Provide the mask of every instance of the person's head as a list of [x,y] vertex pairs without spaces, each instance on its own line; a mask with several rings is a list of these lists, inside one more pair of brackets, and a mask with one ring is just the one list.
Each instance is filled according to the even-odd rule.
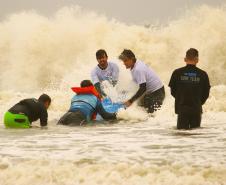
[[199,59],[199,54],[198,50],[194,48],[191,48],[187,50],[186,55],[184,59],[184,60],[187,64],[191,64],[196,65],[198,63]]
[[81,80],[80,87],[88,87],[93,86],[93,83],[89,80],[83,80],[82,82]]
[[108,57],[106,51],[102,49],[101,49],[97,51],[96,54],[96,58],[100,67],[104,69],[107,68],[108,62],[107,63]]
[[122,53],[120,54],[119,59],[122,60],[127,69],[130,68],[131,68],[135,65],[134,64],[136,61],[137,60],[134,53],[130,50],[128,49],[124,49]]
[[46,109],[48,109],[51,103],[51,99],[47,94],[43,94],[39,97],[38,101],[43,103]]

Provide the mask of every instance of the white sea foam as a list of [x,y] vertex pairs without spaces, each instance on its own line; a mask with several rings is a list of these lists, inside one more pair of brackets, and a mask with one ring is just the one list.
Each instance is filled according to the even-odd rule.
[[[134,25],[130,26],[94,13],[87,12],[77,7],[60,9],[54,16],[48,18],[31,11],[13,14],[0,23],[0,117],[2,121],[4,112],[17,102],[24,98],[37,97],[44,92],[50,95],[53,99],[49,112],[49,128],[45,130],[38,129],[22,130],[4,129],[3,123],[0,128],[0,185],[7,185],[16,184],[20,185],[35,184],[51,185],[98,184],[132,184],[136,185],[159,184],[175,184],[226,185],[226,158],[225,154],[226,138],[225,133],[226,127],[226,8],[215,8],[204,6],[192,10],[183,17],[175,21],[170,22],[168,26],[147,28]],[[121,120],[116,124],[97,125],[77,128],[56,126],[56,122],[63,113],[68,110],[73,92],[69,89],[73,86],[78,86],[81,80],[90,78],[90,71],[96,65],[95,52],[101,48],[106,49],[110,59],[115,61],[120,67],[119,84],[113,88],[107,85],[105,89],[113,101],[125,101],[135,93],[138,87],[132,82],[130,73],[117,58],[121,51],[125,48],[132,49],[138,58],[142,60],[157,72],[165,85],[166,93],[166,98],[161,109],[152,115],[148,115],[143,108],[134,105],[128,109],[119,111],[118,116]],[[174,69],[184,65],[183,60],[186,49],[194,47],[200,50],[200,62],[198,66],[208,72],[212,86],[210,96],[205,105],[201,129],[186,131],[175,131],[176,119],[174,112],[174,101],[167,86],[171,74]],[[124,96],[117,96],[119,91]],[[39,125],[38,121],[33,125]]]

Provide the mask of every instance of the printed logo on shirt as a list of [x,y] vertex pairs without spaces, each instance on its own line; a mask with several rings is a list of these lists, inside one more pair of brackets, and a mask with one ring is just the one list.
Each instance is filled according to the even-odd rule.
[[189,83],[199,83],[200,81],[200,77],[197,76],[197,73],[193,73],[191,72],[189,73],[184,73],[181,77],[180,75],[180,79],[182,82]]
[[102,72],[102,74],[100,74],[99,78],[101,81],[104,80],[109,80],[110,81],[113,77],[112,76],[112,72],[110,71],[105,71],[107,72]]
[[108,71],[110,72],[106,73],[106,78],[109,80],[113,79],[112,78],[112,72]]

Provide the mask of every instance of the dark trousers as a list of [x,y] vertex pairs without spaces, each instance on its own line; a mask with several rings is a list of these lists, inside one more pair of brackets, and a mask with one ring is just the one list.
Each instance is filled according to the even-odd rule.
[[75,111],[77,112],[68,112],[63,115],[60,119],[57,124],[67,125],[72,126],[80,126],[84,124],[86,124],[86,119],[84,115],[79,111]]
[[151,93],[146,93],[142,99],[141,100],[141,106],[144,106],[147,110],[148,113],[154,113],[152,112],[159,110],[164,100],[165,96],[165,92],[164,87],[161,88]]
[[177,129],[189,129],[196,128],[200,127],[201,121],[201,113],[193,114],[184,113],[180,113],[179,115],[178,113],[177,125]]

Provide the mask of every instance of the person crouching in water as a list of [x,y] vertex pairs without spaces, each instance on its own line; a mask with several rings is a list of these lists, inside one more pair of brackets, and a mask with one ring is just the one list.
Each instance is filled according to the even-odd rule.
[[117,114],[113,113],[106,112],[102,105],[99,97],[100,97],[94,86],[90,80],[83,80],[80,85],[82,87],[76,87],[71,89],[78,94],[74,95],[71,101],[71,105],[69,111],[61,117],[59,121],[58,120],[58,124],[74,126],[77,126],[86,124],[95,119],[96,114],[98,113],[102,116],[104,120],[114,120],[116,119],[116,115]]
[[21,100],[20,102],[16,104],[8,110],[5,114],[4,119],[4,123],[6,128],[30,128],[33,121],[40,119],[40,123],[41,127],[47,126],[48,116],[47,110],[49,107],[51,103],[51,98],[46,94],[42,94],[38,99],[38,100],[34,98]]

